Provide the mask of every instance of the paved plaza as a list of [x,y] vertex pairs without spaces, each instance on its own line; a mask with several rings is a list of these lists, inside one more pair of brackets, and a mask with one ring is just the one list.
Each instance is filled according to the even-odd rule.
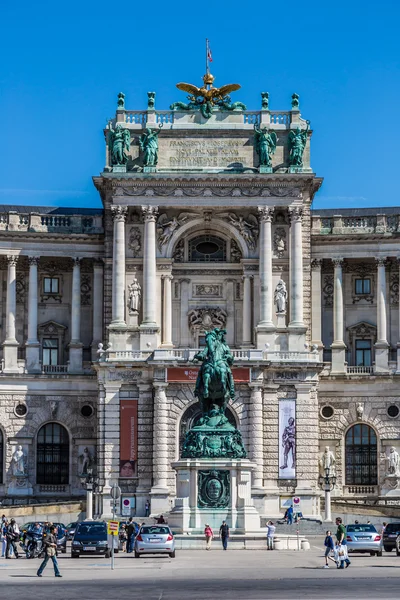
[[310,552],[221,551],[216,540],[211,552],[199,551],[180,551],[174,560],[167,557],[130,558],[132,555],[121,554],[116,558],[115,571],[111,572],[109,560],[97,557],[72,560],[68,554],[59,556],[59,564],[64,579],[55,579],[50,563],[40,579],[34,576],[40,561],[21,559],[0,562],[0,576],[1,596],[6,600],[19,597],[40,600],[50,597],[54,600],[64,600],[78,598],[85,600],[119,600],[140,598],[155,600],[222,600],[233,598],[237,600],[311,598],[325,599],[329,597],[337,597],[340,589],[340,598],[374,598],[397,599],[400,573],[400,559],[393,553],[384,553],[382,558],[359,555],[351,556],[352,566],[342,572],[333,567],[326,571],[322,567],[324,562],[320,548],[321,540],[312,540]]

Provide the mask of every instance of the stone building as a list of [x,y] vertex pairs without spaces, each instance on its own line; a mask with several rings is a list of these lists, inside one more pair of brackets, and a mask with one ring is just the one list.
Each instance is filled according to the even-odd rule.
[[[320,456],[327,445],[335,455],[337,483],[333,494],[347,498],[368,496],[374,500],[400,496],[399,433],[399,253],[400,211],[395,209],[311,210],[312,201],[322,183],[310,166],[311,129],[301,117],[296,96],[289,111],[270,111],[266,102],[262,111],[215,108],[207,119],[198,109],[161,111],[154,109],[154,95],[147,111],[127,111],[121,94],[116,115],[106,128],[106,165],[94,182],[103,202],[103,210],[0,206],[0,313],[2,333],[0,388],[0,495],[6,503],[29,497],[40,501],[83,496],[82,478],[92,470],[98,484],[95,513],[108,514],[111,484],[118,482],[124,496],[135,499],[137,515],[144,514],[145,501],[151,497],[153,512],[166,512],[174,505],[176,476],[171,464],[179,458],[181,439],[201,414],[193,391],[198,367],[192,360],[197,348],[202,347],[206,330],[223,327],[235,358],[236,398],[229,407],[228,418],[239,427],[253,465],[252,498],[260,515],[278,516],[294,494],[303,497],[303,514],[320,515]],[[276,146],[260,166],[261,151],[256,138],[269,132],[276,132]],[[146,127],[151,127],[159,161],[146,158]],[[292,164],[293,135],[302,136],[301,164]],[[121,133],[124,149],[114,142]]]

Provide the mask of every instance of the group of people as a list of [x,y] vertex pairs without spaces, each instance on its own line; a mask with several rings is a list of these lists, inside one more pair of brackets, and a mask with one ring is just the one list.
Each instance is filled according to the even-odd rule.
[[337,529],[336,534],[336,542],[334,542],[330,529],[327,531],[324,543],[325,549],[325,564],[324,568],[329,568],[328,560],[333,561],[338,569],[348,568],[351,563],[348,557],[346,538],[346,528],[339,516],[336,520]]
[[[222,544],[223,550],[227,551],[229,536],[229,526],[224,519],[219,529],[219,537]],[[273,544],[276,527],[272,521],[268,521],[267,526],[267,550],[273,550]],[[210,525],[206,524],[204,529],[204,533],[206,542],[206,549],[207,551],[211,550],[211,543],[214,537],[214,533]]]
[[4,514],[1,520],[0,539],[2,544],[2,548],[1,557],[3,558],[10,559],[15,554],[15,558],[19,558],[18,550],[16,544],[19,539],[20,535],[20,531],[17,523],[13,518],[8,521]]
[[[128,553],[133,553],[134,541],[141,527],[146,525],[145,521],[140,525],[136,522],[130,517],[127,523],[121,526],[119,533],[119,538],[121,551]],[[155,519],[157,524],[166,524],[166,520],[162,514]]]

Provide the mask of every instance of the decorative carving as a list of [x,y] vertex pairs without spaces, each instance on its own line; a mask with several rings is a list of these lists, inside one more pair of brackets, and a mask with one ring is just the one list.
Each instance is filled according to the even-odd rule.
[[310,122],[311,121],[306,121],[307,125],[305,130],[301,130],[299,126],[295,131],[291,130],[288,137],[289,147],[289,165],[294,167],[303,168],[303,155],[307,140]]
[[128,161],[129,157],[125,152],[130,150],[130,133],[129,129],[123,128],[122,124],[118,123],[114,131],[110,126],[109,133],[109,145],[111,149],[111,164],[117,166],[125,165]]
[[274,300],[276,307],[276,311],[278,314],[282,314],[286,313],[287,295],[287,290],[284,281],[280,279],[276,287],[274,295]]
[[58,407],[59,405],[57,401],[53,400],[51,400],[49,404],[50,408],[51,418],[54,419],[57,417]]
[[230,474],[229,470],[213,470],[209,471],[198,471],[198,499],[197,503],[199,508],[225,508],[229,506],[230,498]]
[[272,220],[274,212],[274,208],[272,207],[263,206],[259,206],[258,209],[259,220],[262,222],[272,222]]
[[296,207],[289,207],[288,212],[291,223],[302,221],[303,212],[303,208],[298,206],[294,206]]
[[154,206],[149,205],[145,206],[142,206],[142,212],[145,223],[146,222],[156,221],[156,220],[158,213],[158,206]]
[[334,282],[334,276],[330,274],[324,274],[323,277],[322,289],[323,295],[324,305],[327,307],[333,307]]
[[[202,186],[196,187],[195,186],[187,187],[165,186],[153,187],[135,185],[116,189],[121,191],[121,195],[132,196],[181,196],[198,197],[202,196],[233,197],[284,197],[301,198],[302,194],[300,188],[283,186],[237,187],[206,187]],[[204,211],[211,215],[211,211]]]
[[292,109],[298,110],[299,108],[299,95],[295,93],[292,94],[291,103]]
[[93,465],[94,462],[92,454],[89,450],[90,449],[86,446],[83,450],[81,454],[79,455],[80,467],[79,472],[80,470],[79,476],[87,476],[89,472],[89,470]]
[[189,328],[193,331],[197,329],[208,330],[215,328],[225,328],[227,317],[227,312],[219,307],[206,307],[208,306],[200,308],[189,310],[188,316]]
[[154,92],[147,92],[148,100],[148,110],[154,110],[155,108],[155,101],[156,93]]
[[389,286],[390,284],[390,300],[391,304],[396,305],[400,304],[399,303],[399,275],[397,274],[391,274],[390,279]]
[[121,92],[118,95],[117,106],[119,111],[120,110],[124,110],[125,108],[125,94]]
[[81,274],[81,304],[82,306],[86,306],[91,304],[91,293],[92,289],[91,284],[91,278],[90,274]]
[[268,110],[269,108],[269,93],[267,92],[261,92],[262,104],[262,110]]
[[139,228],[137,227],[131,227],[129,234],[128,243],[128,248],[132,251],[133,257],[137,257],[140,255],[141,249],[141,233]]
[[180,239],[176,245],[172,256],[175,262],[183,262],[184,260],[184,240]]
[[34,265],[38,266],[40,261],[40,257],[34,256],[30,256],[29,255],[28,260],[29,265]]
[[335,468],[336,461],[334,453],[331,451],[329,446],[326,446],[324,451],[321,456],[319,461],[320,473],[323,476],[335,476],[336,472],[336,466]]
[[161,251],[163,245],[167,244],[170,240],[177,229],[193,215],[190,213],[181,213],[176,217],[172,217],[170,220],[165,212],[159,216],[157,224],[157,239],[159,250]]
[[265,166],[272,167],[272,157],[276,150],[278,138],[275,132],[269,130],[265,127],[261,129],[254,125],[254,142],[257,153],[259,157],[259,162],[260,166]]
[[274,254],[279,258],[283,258],[287,247],[286,238],[286,231],[284,227],[277,227],[274,233],[273,244]]
[[128,305],[130,314],[139,312],[140,305],[141,291],[141,287],[137,279],[135,277],[132,282],[128,287],[129,295],[129,300]]
[[27,473],[27,457],[23,450],[22,446],[18,445],[13,454],[11,460],[11,469],[13,477],[26,477]]
[[311,264],[311,268],[313,271],[320,270],[322,265],[322,259],[312,259]]
[[114,205],[112,206],[111,207],[111,211],[112,219],[115,221],[123,221],[125,222],[127,216],[128,208],[125,206],[118,205]]
[[18,256],[14,255],[8,255],[7,258],[8,265],[11,267],[12,266],[16,267],[17,265],[18,260]]
[[194,287],[194,296],[207,297],[222,297],[222,286],[219,284],[195,284]]
[[238,230],[248,246],[251,251],[255,251],[257,242],[258,234],[258,223],[257,219],[254,215],[250,214],[248,215],[247,220],[241,215],[238,216],[234,213],[225,213],[218,215],[221,217],[227,217],[230,221],[233,226]]
[[358,401],[356,408],[357,416],[358,420],[363,420],[364,408],[364,407],[363,403],[359,402]]
[[20,272],[19,271],[16,275],[16,302],[22,304],[25,302],[26,294],[26,281],[25,274]]
[[230,250],[230,254],[231,252],[230,258],[231,262],[236,263],[240,262],[242,258],[242,253],[239,247],[234,239],[231,239]]
[[400,456],[395,447],[391,445],[389,455],[384,458],[388,464],[386,475],[389,476],[395,476],[400,477]]

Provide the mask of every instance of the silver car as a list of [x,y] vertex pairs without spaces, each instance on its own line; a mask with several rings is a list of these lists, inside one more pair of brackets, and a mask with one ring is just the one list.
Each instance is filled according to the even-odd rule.
[[348,552],[370,553],[370,555],[382,556],[381,536],[373,525],[369,524],[352,524],[347,526],[346,531],[346,540]]
[[153,526],[142,526],[138,534],[135,539],[134,550],[135,558],[139,558],[143,554],[169,554],[170,558],[175,558],[175,541],[172,532],[168,526],[162,525],[155,525]]

